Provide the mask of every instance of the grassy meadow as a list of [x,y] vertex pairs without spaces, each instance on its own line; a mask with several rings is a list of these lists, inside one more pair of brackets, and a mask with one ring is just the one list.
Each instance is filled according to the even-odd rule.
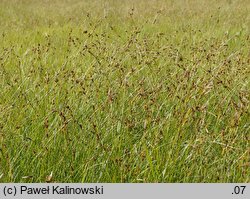
[[0,0],[0,182],[185,182],[250,182],[250,4],[249,0],[125,0]]

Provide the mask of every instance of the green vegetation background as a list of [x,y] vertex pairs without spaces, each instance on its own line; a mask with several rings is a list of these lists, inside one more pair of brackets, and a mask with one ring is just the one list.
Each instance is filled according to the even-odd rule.
[[144,0],[109,1],[85,0],[0,0],[0,182],[7,182],[207,182],[250,182],[249,157],[250,153],[249,146],[250,116],[249,111],[250,89],[250,5],[249,0],[165,0]]

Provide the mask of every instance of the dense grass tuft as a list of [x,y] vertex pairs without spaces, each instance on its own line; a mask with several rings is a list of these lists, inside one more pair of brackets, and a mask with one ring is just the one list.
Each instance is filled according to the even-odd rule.
[[43,182],[47,181],[60,182],[250,182],[249,158],[250,106],[250,6],[248,0],[233,0],[210,1],[202,0],[176,1],[152,0],[148,1],[132,0],[121,1],[65,0],[0,0],[0,7],[0,182]]

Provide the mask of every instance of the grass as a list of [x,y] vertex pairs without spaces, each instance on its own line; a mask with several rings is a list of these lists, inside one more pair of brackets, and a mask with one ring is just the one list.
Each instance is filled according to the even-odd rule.
[[0,0],[0,7],[0,182],[43,182],[47,181],[60,182],[250,182],[249,153],[250,113],[249,109],[250,95],[250,6],[248,0],[222,0],[218,1],[192,0],[165,1],[161,0],[148,1],[132,0],[121,1],[39,0]]

